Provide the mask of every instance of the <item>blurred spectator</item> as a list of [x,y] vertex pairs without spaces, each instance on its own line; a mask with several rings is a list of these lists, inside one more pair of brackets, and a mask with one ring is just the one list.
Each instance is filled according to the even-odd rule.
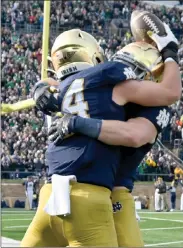
[[171,212],[175,210],[176,206],[176,191],[178,184],[178,180],[176,179],[175,178],[172,182],[170,188],[169,186],[170,196],[171,206],[171,210],[170,210]]
[[[1,101],[7,103],[11,103],[30,98],[32,89],[34,85],[40,78],[42,54],[42,29],[44,17],[43,14],[43,1],[3,1],[1,11],[1,20],[2,24],[1,37],[1,80],[2,84],[1,91]],[[73,28],[80,28],[92,33],[98,39],[99,43],[103,48],[108,59],[117,51],[127,44],[134,41],[129,28],[128,22],[131,12],[135,9],[148,10],[160,17],[164,21],[169,24],[179,39],[180,43],[179,58],[180,56],[180,69],[183,77],[183,36],[182,32],[183,12],[177,8],[167,8],[163,6],[153,6],[149,4],[138,1],[118,1],[51,1],[51,6],[50,25],[51,29],[50,46],[54,39],[61,31]],[[25,172],[25,176],[31,175],[35,170],[41,173],[41,177],[46,177],[45,157],[44,156],[47,144],[47,131],[45,125],[45,116],[34,108],[34,109],[17,112],[2,117],[1,121],[2,129],[1,137],[2,145],[1,162],[2,176],[8,179],[10,175],[4,171],[17,171],[10,177],[17,178],[22,177],[21,172]],[[183,159],[183,102],[180,101],[172,106],[172,117],[170,125],[161,136],[162,142],[166,142],[171,144],[170,148],[174,151],[176,155]],[[139,167],[140,173],[165,173],[173,175],[177,164],[171,156],[162,149],[153,148],[143,161]]]
[[174,170],[175,178],[176,179],[183,179],[183,168],[182,170],[178,164]]
[[158,212],[160,212],[164,210],[165,208],[168,212],[169,208],[167,203],[166,188],[166,184],[161,177],[158,177],[158,178],[154,185],[155,185],[155,210]]

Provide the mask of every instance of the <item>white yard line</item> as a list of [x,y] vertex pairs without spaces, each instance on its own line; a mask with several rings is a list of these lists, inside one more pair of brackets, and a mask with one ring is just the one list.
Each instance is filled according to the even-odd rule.
[[23,227],[28,227],[28,225],[24,226],[5,226],[4,229],[8,229],[19,228],[23,228],[21,227],[25,228]]
[[157,211],[152,212],[138,211],[137,212],[137,213],[144,214],[178,214],[183,213],[182,211],[166,212],[155,212]]
[[141,231],[147,231],[160,230],[166,230],[179,229],[183,229],[183,227],[171,227],[169,228],[153,228],[145,229],[141,229]]
[[11,239],[3,237],[1,239],[1,247],[20,247],[20,241],[18,241]]
[[5,214],[16,213],[16,214],[19,213],[27,213],[32,214],[30,213],[35,213],[35,210],[21,210],[13,211],[9,210],[11,211],[1,211],[1,214],[7,213]]
[[30,219],[2,219],[2,221],[26,221],[24,220],[28,221],[26,220],[32,220],[32,218],[28,218]]
[[29,226],[27,225],[22,225],[20,226],[9,226],[2,228],[4,229],[8,229],[21,228],[25,228]]
[[15,217],[19,216],[23,216],[21,215],[26,216],[24,215],[29,216],[34,216],[36,214],[30,214],[32,213],[24,214],[26,213],[22,214],[5,214],[1,212],[1,216],[17,216]]
[[171,242],[161,243],[153,244],[149,244],[145,245],[145,247],[149,247],[158,246],[164,245],[175,244],[183,243],[183,241],[174,241],[176,242]]
[[[25,213],[29,214],[33,213],[32,214],[36,212],[33,210],[11,210],[13,211],[9,210],[11,211],[2,210],[1,212],[2,214],[6,213],[7,214],[14,213],[18,214],[16,213]],[[182,211],[170,212],[154,212],[156,211],[152,212],[154,211],[149,212],[143,211],[137,211],[138,213],[143,214],[171,214],[169,215],[174,214],[176,214],[183,213]]]
[[158,220],[167,221],[176,222],[183,223],[183,220],[179,220],[169,219],[158,218],[150,217],[141,217],[141,219],[145,219],[154,220]]

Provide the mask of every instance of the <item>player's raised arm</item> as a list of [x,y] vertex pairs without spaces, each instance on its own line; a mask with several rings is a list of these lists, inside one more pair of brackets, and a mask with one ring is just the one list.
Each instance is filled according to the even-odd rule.
[[122,83],[117,87],[118,93],[119,95],[121,91],[121,95],[125,96],[125,102],[132,102],[145,106],[157,106],[170,105],[174,103],[180,99],[182,86],[181,85],[181,78],[179,68],[177,63],[173,61],[169,61],[165,62],[165,68],[163,76],[163,78],[160,84],[155,84],[154,82],[150,81],[145,81],[129,80],[128,82]]
[[182,86],[181,85],[181,79],[179,67],[178,62],[178,42],[177,40],[171,31],[168,25],[164,24],[166,30],[167,36],[161,37],[156,34],[152,33],[149,34],[156,44],[161,55],[164,63],[164,70],[163,77],[159,84],[155,84],[154,82],[145,80],[145,81],[130,80],[122,83],[118,85],[116,91],[121,95],[123,103],[125,97],[125,102],[133,102],[141,105],[148,106],[154,106],[171,105],[176,101],[180,99]]
[[118,93],[121,92],[121,95],[125,96],[125,101],[128,102],[132,102],[145,106],[157,106],[170,105],[179,100],[181,96],[181,89],[182,91],[181,80],[180,71],[177,63],[173,61],[169,60],[165,61],[165,67],[162,81],[158,84],[153,83],[155,82],[149,81],[143,81],[129,80],[128,82],[122,83],[117,87]]

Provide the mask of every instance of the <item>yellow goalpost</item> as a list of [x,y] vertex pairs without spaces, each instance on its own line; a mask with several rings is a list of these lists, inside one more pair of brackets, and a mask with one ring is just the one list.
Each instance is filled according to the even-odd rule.
[[[41,75],[41,79],[43,79],[47,77],[48,60],[47,61],[48,51],[49,42],[50,24],[50,12],[51,0],[44,0],[44,19],[43,26],[42,45],[42,60]],[[29,99],[25,100],[12,104],[6,104],[2,103],[1,106],[1,115],[2,115],[13,112],[18,111],[25,109],[31,108],[35,106],[35,102],[32,97]]]

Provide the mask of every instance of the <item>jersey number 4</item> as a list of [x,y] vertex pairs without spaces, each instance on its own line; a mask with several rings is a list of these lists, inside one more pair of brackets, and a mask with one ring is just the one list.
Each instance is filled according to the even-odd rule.
[[75,80],[74,80],[68,89],[66,93],[62,102],[62,111],[65,112],[70,113],[74,115],[78,115],[85,118],[89,117],[88,112],[88,104],[85,100],[84,102],[84,79],[77,79]]

